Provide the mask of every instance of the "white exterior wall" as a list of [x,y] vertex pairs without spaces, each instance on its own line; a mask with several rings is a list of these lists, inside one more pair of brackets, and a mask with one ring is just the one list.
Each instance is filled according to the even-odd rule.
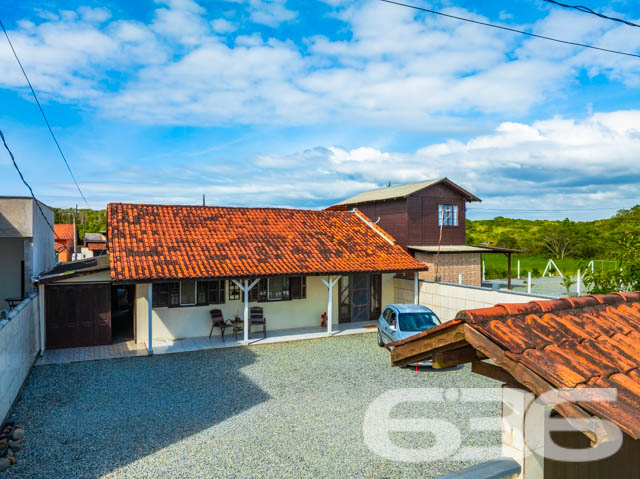
[[[211,329],[211,321],[209,313],[210,309],[220,309],[225,319],[231,319],[236,316],[243,318],[244,303],[240,300],[228,301],[228,281],[224,292],[227,296],[225,304],[215,305],[183,307],[166,307],[154,308],[152,322],[153,340],[161,340],[208,336]],[[327,277],[309,276],[306,280],[307,287],[306,299],[268,302],[250,302],[248,306],[259,306],[263,308],[267,323],[267,332],[276,330],[311,327],[319,327],[321,323],[321,314],[327,311],[328,289],[321,281]],[[138,343],[146,343],[148,336],[148,284],[136,284],[136,338]],[[385,274],[382,279],[382,306],[394,301],[393,274]],[[333,324],[338,325],[338,285],[333,287]],[[252,330],[252,334],[257,335],[262,331],[255,325]],[[215,328],[213,334],[220,335],[220,328]],[[228,329],[225,334],[231,334]]]
[[[434,311],[442,321],[452,320],[460,310],[490,307],[500,303],[524,303],[535,300],[546,300],[554,298],[546,296],[539,296],[516,292],[496,291],[479,287],[420,281],[420,304],[428,307]],[[395,303],[413,303],[414,291],[414,282],[409,280],[395,278]]]
[[20,390],[39,352],[40,344],[39,306],[38,296],[34,294],[23,302],[11,312],[9,321],[0,321],[0,423],[4,419]]

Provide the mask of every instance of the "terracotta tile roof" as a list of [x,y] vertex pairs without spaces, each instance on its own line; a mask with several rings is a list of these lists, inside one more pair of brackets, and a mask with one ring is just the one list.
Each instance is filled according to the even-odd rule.
[[90,242],[89,244],[88,242],[86,247],[90,250],[95,251],[100,251],[106,249],[106,243],[104,242],[100,243],[96,242]]
[[73,240],[74,236],[74,229],[73,224],[54,224],[54,230],[56,239],[65,240]]
[[636,438],[640,437],[640,293],[617,293],[608,295],[596,295],[547,301],[535,301],[523,304],[501,304],[491,308],[462,311],[455,317],[465,322],[501,347],[509,358],[524,365],[557,388],[578,388],[589,387],[618,389],[618,399],[616,403],[596,402],[580,404],[583,408],[612,421]]
[[166,279],[263,276],[289,274],[334,274],[356,272],[381,272],[426,270],[426,265],[414,259],[398,245],[389,243],[390,237],[378,227],[367,224],[354,213],[344,212],[262,208],[240,208],[128,204],[114,203],[108,205],[108,247],[111,258],[111,276],[114,281],[140,281],[152,279]]

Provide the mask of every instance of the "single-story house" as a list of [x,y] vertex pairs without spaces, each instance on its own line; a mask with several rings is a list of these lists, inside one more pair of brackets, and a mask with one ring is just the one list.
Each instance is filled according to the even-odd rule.
[[[459,312],[455,319],[405,340],[390,344],[392,364],[398,366],[432,358],[437,369],[464,363],[472,363],[472,371],[503,382],[502,455],[515,460],[521,466],[520,479],[559,479],[585,477],[639,478],[638,458],[640,454],[640,293],[617,293],[519,304],[501,304],[494,307]],[[544,407],[531,407],[535,399],[540,396],[546,408],[568,420],[569,426],[564,431],[554,426],[544,414]],[[567,459],[567,450],[583,449],[582,459],[572,462]],[[600,422],[596,418],[608,421],[618,427],[621,433]],[[614,453],[608,457],[599,456],[601,451]],[[568,396],[568,391],[575,391],[577,396]],[[558,446],[566,449],[558,453]]]
[[[111,304],[111,316],[123,315],[129,304],[131,312],[130,325],[132,339],[153,349],[153,340],[161,340],[208,336],[212,325],[210,309],[220,309],[225,319],[241,318],[245,341],[249,339],[248,314],[250,306],[262,306],[267,322],[267,331],[321,326],[323,312],[327,318],[327,332],[331,332],[336,323],[376,320],[383,306],[394,301],[394,273],[414,274],[417,286],[418,273],[427,267],[412,257],[388,234],[357,211],[320,211],[295,209],[157,205],[112,203],[108,205],[108,254],[90,259],[63,273],[52,273],[40,279],[45,297],[51,292],[59,299],[46,299],[45,320],[49,332],[51,322],[61,322],[63,317],[80,310],[75,306],[89,295],[96,306],[89,316],[84,312],[65,324],[73,328],[85,327],[95,344],[102,344],[107,335],[103,328],[107,318],[106,305]],[[53,343],[47,334],[47,348],[72,347],[74,341],[87,342],[83,339]],[[78,294],[79,283],[87,290]],[[108,258],[108,270],[104,269],[104,258]]]
[[106,232],[96,233],[92,233],[88,232],[84,234],[83,245],[81,251],[83,258],[87,258],[101,255],[105,253],[107,247],[106,243],[107,239],[106,236]]
[[54,246],[55,248],[55,253],[59,262],[67,262],[71,260],[74,252],[77,237],[76,236],[76,229],[74,224],[54,224],[55,242]]

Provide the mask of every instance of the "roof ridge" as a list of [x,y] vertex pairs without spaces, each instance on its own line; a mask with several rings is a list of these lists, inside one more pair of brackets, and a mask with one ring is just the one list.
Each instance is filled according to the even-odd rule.
[[492,307],[481,308],[459,311],[455,317],[466,322],[476,323],[491,320],[503,319],[507,317],[522,316],[533,314],[557,313],[569,310],[582,310],[600,305],[613,306],[625,303],[635,303],[640,302],[640,292],[623,293],[595,294],[579,297],[563,297],[551,300],[535,300],[525,303],[499,303]]
[[110,202],[107,206],[131,206],[154,207],[181,208],[211,208],[235,210],[262,210],[285,211],[296,211],[314,213],[343,214],[347,213],[347,211],[341,211],[322,209],[294,208],[282,207],[256,206],[237,206],[215,205],[195,205],[173,204],[145,203]]

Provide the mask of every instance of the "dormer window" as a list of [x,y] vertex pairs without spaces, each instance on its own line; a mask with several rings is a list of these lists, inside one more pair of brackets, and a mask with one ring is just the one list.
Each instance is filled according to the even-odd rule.
[[438,226],[458,226],[458,205],[444,205],[440,204],[438,207]]

